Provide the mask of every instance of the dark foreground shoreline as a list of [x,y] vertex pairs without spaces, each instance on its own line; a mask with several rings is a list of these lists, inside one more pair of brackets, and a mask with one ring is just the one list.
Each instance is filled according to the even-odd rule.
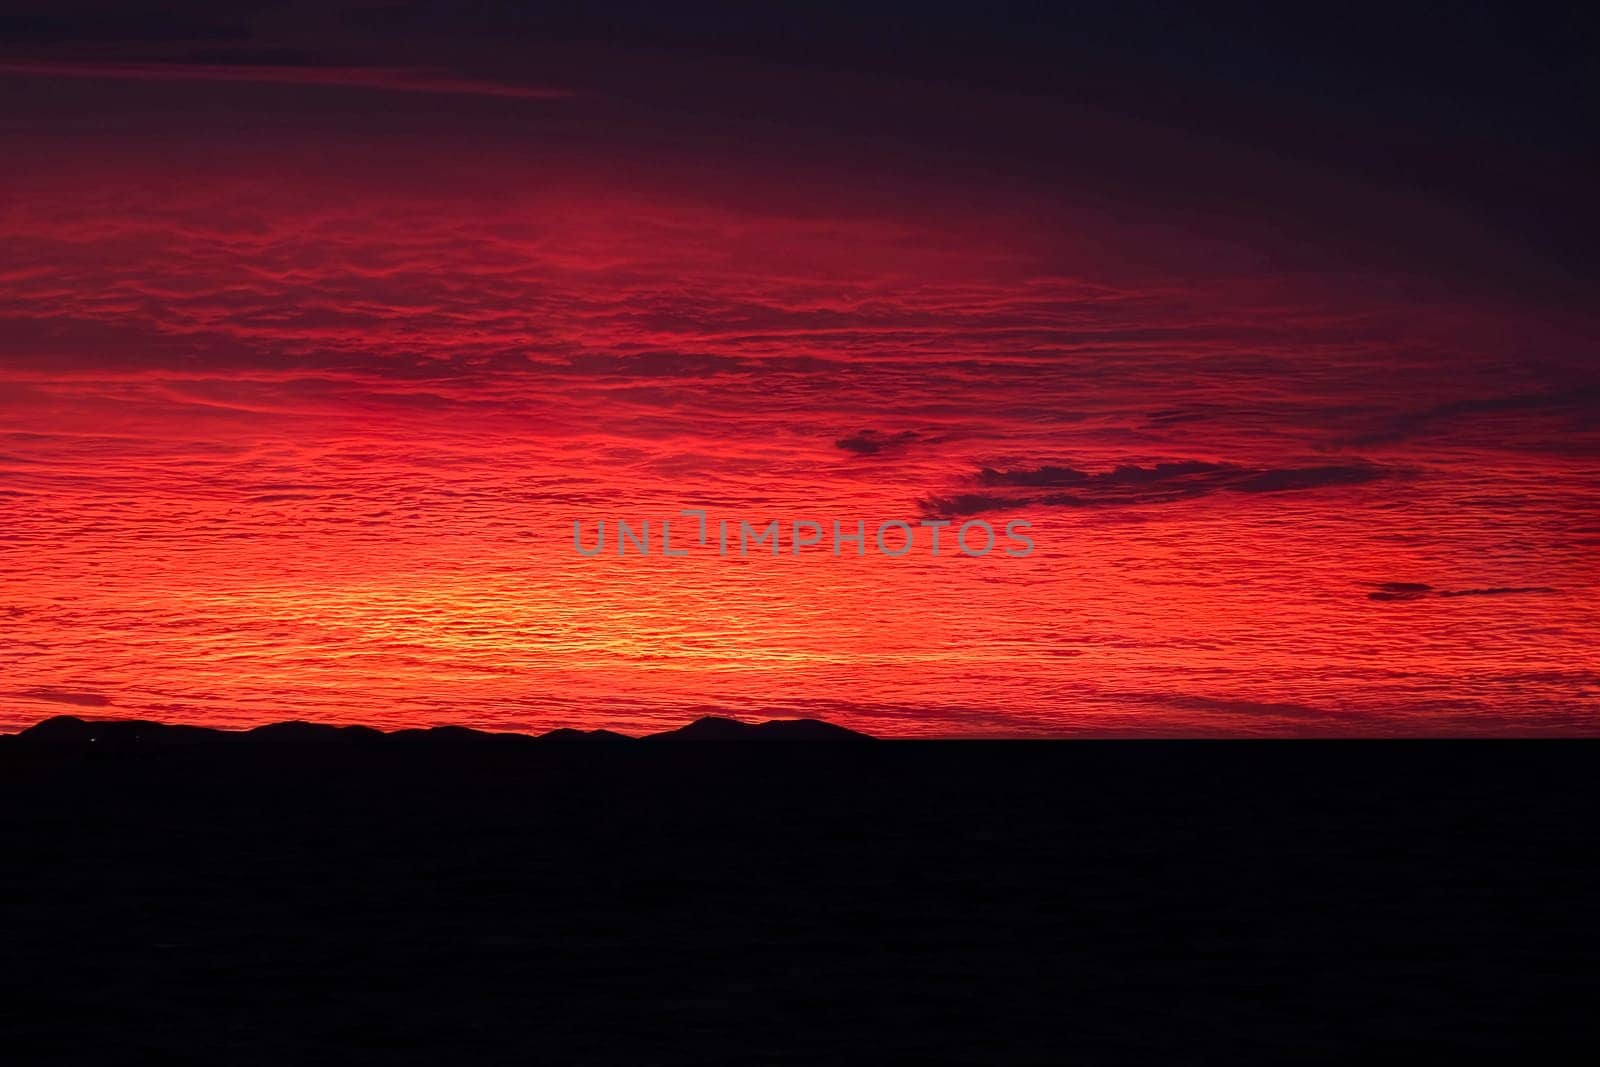
[[179,745],[101,750],[86,744],[23,745],[0,743],[1,1021],[11,1062],[154,1063],[974,1063],[1346,1062],[1361,1054],[1525,1059],[1595,1035],[1587,996],[1600,963],[1589,871],[1596,841],[1594,769],[1600,746],[1589,742],[890,742],[838,745]]

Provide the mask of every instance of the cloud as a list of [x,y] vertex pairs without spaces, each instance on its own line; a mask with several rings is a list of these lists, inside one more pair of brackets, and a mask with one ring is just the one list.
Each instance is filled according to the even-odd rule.
[[986,486],[1013,486],[1056,487],[1066,485],[1080,485],[1093,477],[1076,469],[1053,466],[1043,466],[1034,469],[1000,470],[986,467],[981,470],[977,478],[979,484]]
[[85,10],[71,10],[75,5],[65,5],[68,9],[48,13],[33,12],[0,15],[0,37],[9,45],[80,48],[113,45],[158,45],[176,42],[248,41],[253,33],[243,20],[219,21],[209,12],[172,10],[179,5],[160,5],[166,10],[154,11],[148,5],[128,6],[131,10],[117,11],[115,5],[97,5]]
[[835,446],[858,455],[875,455],[887,449],[893,449],[918,439],[918,435],[913,431],[904,431],[897,433],[889,433],[868,429],[864,429],[854,434],[835,441]]
[[12,692],[6,695],[18,698],[85,707],[103,707],[112,704],[110,698],[99,694],[74,692],[38,688]]
[[1376,590],[1368,594],[1368,599],[1376,601],[1396,601],[1421,599],[1434,591],[1432,586],[1424,583],[1387,582],[1381,584]]
[[1474,588],[1458,590],[1437,590],[1427,583],[1385,582],[1378,586],[1376,590],[1368,594],[1368,599],[1376,601],[1409,601],[1431,596],[1446,598],[1475,597],[1557,593],[1558,589],[1543,586],[1495,587]]
[[1470,597],[1516,595],[1527,594],[1553,594],[1558,592],[1556,588],[1548,587],[1494,587],[1447,591],[1441,591],[1438,595],[1442,597]]
[[1335,710],[1291,702],[1277,701],[1269,702],[1230,698],[1217,698],[1191,694],[1173,693],[1124,693],[1107,694],[1122,699],[1140,703],[1153,703],[1180,709],[1270,718],[1322,721],[1338,717],[1341,713]]
[[[775,665],[807,699],[841,695],[888,707],[958,706],[960,723],[1088,724],[1105,709],[1085,681],[1134,685],[1157,660],[1219,699],[1233,682],[1193,670],[1249,646],[1254,700],[1439,709],[1449,695],[1491,716],[1574,714],[1576,685],[1508,686],[1489,703],[1472,678],[1448,695],[1406,682],[1308,671],[1307,648],[1342,663],[1377,645],[1404,650],[1419,612],[1498,610],[1512,632],[1538,632],[1552,662],[1581,662],[1581,597],[1521,596],[1414,606],[1359,603],[1384,574],[1437,576],[1397,566],[1397,557],[1496,560],[1440,588],[1575,584],[1559,547],[1594,528],[1587,467],[1510,449],[1551,425],[1503,414],[1473,446],[1323,453],[1331,427],[1440,400],[1429,388],[1487,397],[1505,389],[1499,342],[1462,317],[1413,344],[1369,317],[1367,298],[1298,293],[1295,279],[1079,277],[1077,251],[1042,257],[982,197],[937,220],[911,213],[898,186],[879,208],[865,190],[735,165],[692,182],[642,149],[567,160],[534,138],[514,151],[486,136],[481,157],[403,138],[355,137],[326,151],[321,133],[235,152],[134,137],[43,147],[0,181],[0,488],[7,550],[30,561],[27,579],[3,598],[32,612],[5,628],[19,655],[14,688],[99,689],[128,714],[175,702],[207,720],[374,715],[372,692],[411,720],[535,722],[548,704],[582,722],[643,729],[662,701],[771,697]],[[641,583],[638,566],[569,568],[572,518],[669,516],[696,504],[733,519],[832,510],[841,518],[899,515],[929,491],[966,513],[1044,505],[1098,508],[1093,550],[1004,570],[914,556],[896,569],[819,556],[816,567],[688,565]],[[1203,716],[1144,707],[1126,721],[1192,722]],[[1473,665],[1472,633],[1460,632],[1447,660]],[[911,712],[884,732],[931,731]],[[1129,632],[1095,633],[1102,606]],[[1423,493],[1402,482],[1413,466],[1429,473]],[[17,723],[38,703],[6,700]],[[1330,488],[1394,473],[1371,489]],[[514,106],[518,118],[570,109]]]
[[993,494],[970,493],[919,499],[918,506],[924,514],[937,517],[958,517],[1019,508],[1039,502],[1036,498],[998,496]]
[[[1002,491],[927,497],[918,502],[926,514],[965,515],[1030,506],[1071,507],[1135,506],[1164,503],[1222,492],[1276,493],[1365,484],[1394,475],[1394,470],[1364,462],[1304,467],[1262,468],[1202,461],[1179,461],[1150,466],[1120,465],[1107,472],[1092,473],[1070,467],[1047,465],[1011,469],[981,468],[975,480],[983,488]],[[1014,493],[1014,489],[1050,489],[1066,491],[1039,493]]]
[[1403,441],[1430,433],[1440,424],[1450,424],[1476,416],[1519,415],[1543,415],[1570,420],[1579,429],[1592,429],[1600,420],[1600,386],[1584,384],[1575,387],[1460,400],[1394,416],[1372,431],[1346,440],[1344,444],[1359,447]]
[[213,62],[68,62],[48,60],[0,60],[0,75],[35,77],[143,81],[200,81],[332,87],[418,93],[471,95],[550,100],[568,99],[576,95],[573,91],[554,87],[479,79],[436,67],[344,66],[309,63]]
[[1260,471],[1234,484],[1226,487],[1235,491],[1251,493],[1273,493],[1365,484],[1388,476],[1392,472],[1374,465],[1354,464],[1266,470]]

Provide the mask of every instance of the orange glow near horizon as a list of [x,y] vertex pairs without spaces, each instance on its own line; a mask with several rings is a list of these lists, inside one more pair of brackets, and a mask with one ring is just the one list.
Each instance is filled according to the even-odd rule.
[[[725,174],[726,189],[579,160],[556,168],[500,159],[388,181],[387,161],[333,148],[262,175],[248,155],[162,158],[147,149],[95,170],[65,150],[3,180],[0,328],[0,731],[66,712],[238,726],[291,718],[397,726],[449,723],[504,729],[674,727],[695,714],[814,715],[884,736],[1590,732],[1600,709],[1596,440],[1582,329],[1556,314],[1424,292],[1410,280],[1280,271],[1262,260],[1068,210],[1040,219],[978,192],[951,214],[945,189],[899,205],[842,174]],[[785,557],[585,558],[572,551],[571,522],[676,519],[682,507],[730,520],[911,521],[962,498],[973,516],[1032,521],[1034,556]]]

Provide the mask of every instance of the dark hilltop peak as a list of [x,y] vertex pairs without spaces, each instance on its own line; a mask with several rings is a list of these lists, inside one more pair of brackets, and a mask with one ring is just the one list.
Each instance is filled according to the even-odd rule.
[[424,728],[405,728],[381,735],[389,741],[409,745],[479,745],[529,742],[535,739],[525,734],[482,731],[456,725],[443,725]]
[[[58,715],[42,721],[20,732],[17,737],[38,741],[59,741],[68,742],[89,740],[93,727],[83,719],[69,715]],[[137,725],[131,722],[125,725]]]
[[636,738],[609,730],[601,729],[586,731],[569,728],[559,728],[537,736],[536,740],[554,742],[602,743],[631,742]]
[[95,745],[120,748],[191,743],[226,739],[229,735],[225,732],[203,727],[164,724],[145,720],[86,720],[72,715],[59,715],[43,721],[16,735],[17,740],[32,743],[79,745]]
[[646,740],[717,741],[851,741],[872,740],[871,736],[820,720],[805,718],[767,721],[753,724],[723,717],[707,716],[676,730],[649,735]]
[[249,730],[245,735],[252,740],[298,744],[307,743],[340,743],[377,741],[386,737],[384,733],[371,727],[357,725],[337,726],[295,720],[266,725]]

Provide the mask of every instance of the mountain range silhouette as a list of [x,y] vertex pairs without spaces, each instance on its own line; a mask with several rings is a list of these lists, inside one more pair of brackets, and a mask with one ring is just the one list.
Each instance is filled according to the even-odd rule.
[[666,741],[697,742],[834,742],[875,740],[869,735],[818,719],[798,718],[748,723],[725,717],[705,716],[679,728],[637,737],[605,729],[587,730],[560,728],[540,734],[484,731],[453,725],[383,731],[364,725],[332,725],[295,720],[269,724],[246,730],[232,730],[140,720],[87,719],[60,714],[4,739],[27,745],[94,745],[111,749],[162,748],[200,744],[256,745],[393,746],[523,745],[537,743],[584,743],[633,744]]

